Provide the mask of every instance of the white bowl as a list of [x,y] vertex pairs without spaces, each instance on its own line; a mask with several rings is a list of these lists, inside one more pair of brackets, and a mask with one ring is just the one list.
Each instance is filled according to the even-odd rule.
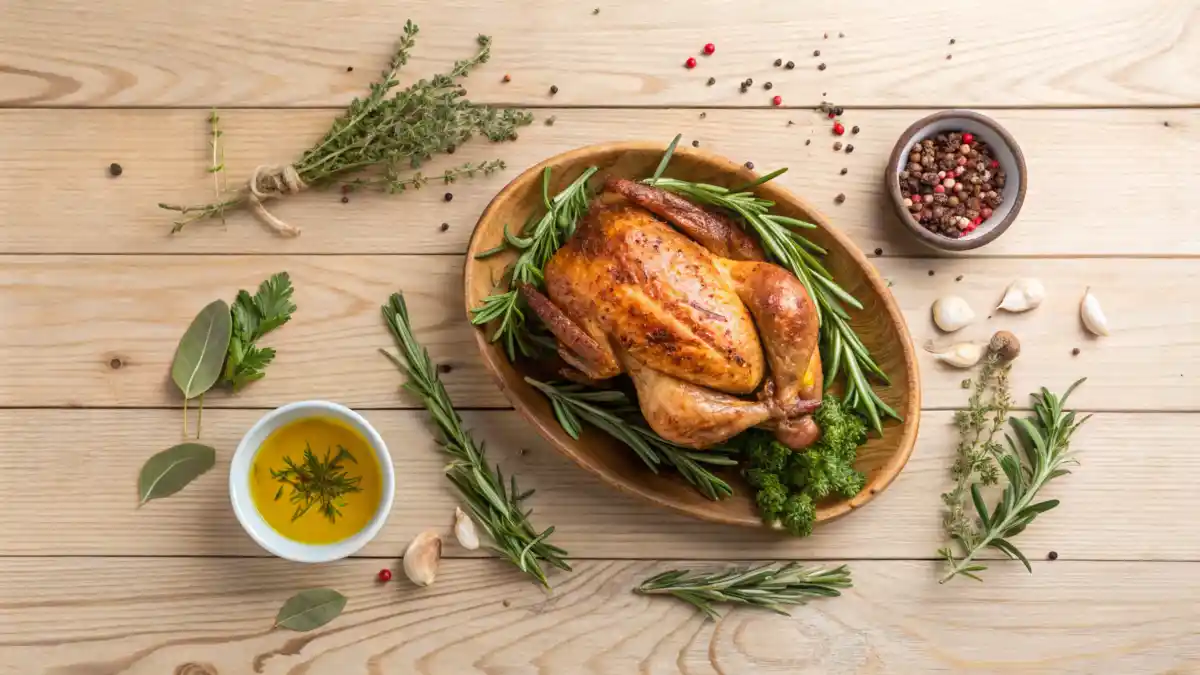
[[[378,432],[359,414],[340,404],[324,401],[303,401],[285,405],[266,414],[244,435],[233,456],[230,471],[230,497],[234,512],[245,531],[265,550],[279,557],[298,562],[313,563],[334,561],[354,554],[375,537],[384,525],[393,505],[395,488],[395,470],[386,446]],[[251,495],[250,476],[254,458],[263,442],[276,430],[286,424],[299,419],[320,416],[337,419],[361,434],[374,452],[381,471],[381,499],[375,514],[366,527],[348,538],[329,544],[306,544],[286,538],[265,521],[254,504]]]

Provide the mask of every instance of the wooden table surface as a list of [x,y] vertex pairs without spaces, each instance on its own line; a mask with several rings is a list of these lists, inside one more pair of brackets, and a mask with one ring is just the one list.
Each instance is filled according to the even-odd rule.
[[[6,495],[0,538],[0,674],[138,674],[789,673],[1200,673],[1200,499],[1195,431],[1200,418],[1200,317],[1192,288],[1200,283],[1200,4],[1197,0],[840,2],[559,0],[285,0],[276,3],[41,0],[0,0],[0,491]],[[669,140],[676,132],[708,149],[767,169],[790,166],[782,182],[817,205],[867,252],[892,286],[918,344],[933,336],[929,303],[951,291],[986,309],[1016,276],[1040,276],[1050,296],[1034,313],[992,317],[967,331],[973,337],[1012,328],[1025,345],[1012,377],[1016,395],[1089,377],[1072,402],[1095,415],[1076,438],[1083,466],[1048,491],[1064,503],[1018,538],[1035,570],[996,560],[981,585],[964,579],[939,587],[940,492],[947,487],[955,440],[951,414],[965,403],[962,376],[921,357],[924,411],[917,451],[896,483],[870,506],[799,541],[687,520],[620,496],[552,452],[511,410],[483,371],[461,303],[462,254],[477,216],[491,196],[522,169],[550,155],[585,144],[631,138]],[[471,52],[477,32],[495,36],[494,58],[466,81],[472,100],[533,108],[538,120],[512,144],[471,143],[450,160],[505,159],[507,171],[456,185],[447,204],[441,186],[393,197],[306,194],[279,205],[276,213],[305,229],[299,239],[280,239],[243,212],[169,237],[170,219],[155,203],[203,200],[211,194],[206,120],[210,106],[222,110],[230,181],[243,180],[255,165],[289,160],[309,145],[383,66],[406,17],[423,29],[404,82],[439,71]],[[226,468],[238,438],[266,409],[306,397],[336,400],[366,412],[393,451],[399,486],[395,510],[380,536],[353,560],[305,567],[269,557],[241,532],[228,504]],[[399,376],[375,351],[390,344],[377,308],[397,288],[409,297],[418,336],[450,371],[446,386],[496,460],[536,490],[534,516],[576,560],[547,596],[504,563],[451,546],[435,586],[373,582],[422,528],[448,528],[455,501],[420,411],[397,391]],[[945,106],[981,109],[1007,126],[1024,148],[1032,177],[1024,211],[1006,236],[970,257],[932,258],[901,232],[882,191],[883,163],[901,129]],[[295,320],[268,340],[280,353],[264,379],[235,396],[209,396],[203,437],[218,449],[218,467],[173,498],[135,509],[135,476],[147,456],[180,440],[180,399],[167,380],[175,343],[197,309],[282,269],[292,273],[299,308]],[[709,623],[681,603],[630,594],[642,577],[676,566],[781,559],[850,563],[856,586],[841,598],[813,603],[785,617],[741,609]],[[332,586],[350,597],[346,613],[318,632],[298,634],[270,630],[283,599],[310,586]],[[852,155],[832,152],[828,121],[812,110],[824,98],[846,108],[845,123],[862,127]],[[1085,337],[1076,310],[1087,285],[1102,299],[1114,330],[1107,339]],[[718,51],[689,71],[681,63],[711,40]],[[776,57],[797,62],[794,70],[774,69]]]

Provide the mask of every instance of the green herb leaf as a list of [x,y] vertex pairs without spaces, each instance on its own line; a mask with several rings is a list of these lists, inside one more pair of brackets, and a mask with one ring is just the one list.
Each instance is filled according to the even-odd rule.
[[180,341],[172,364],[171,375],[174,382],[186,399],[191,399],[209,390],[221,375],[222,367],[231,338],[232,324],[229,306],[222,300],[216,300],[202,309],[189,326]]
[[236,392],[248,384],[265,376],[264,370],[277,354],[273,348],[258,348],[254,343],[266,334],[288,322],[296,307],[291,301],[293,290],[288,272],[279,272],[261,283],[255,295],[251,296],[247,290],[240,290],[230,311],[233,328],[233,332],[223,370],[224,380]]
[[852,587],[850,569],[844,565],[834,568],[806,568],[794,562],[779,566],[769,565],[735,568],[713,573],[693,573],[689,570],[673,570],[647,579],[633,589],[635,593],[645,595],[670,595],[694,606],[715,621],[719,616],[713,605],[719,603],[741,604],[759,607],[787,615],[786,606],[803,604],[813,597],[839,597],[842,589]]
[[274,626],[294,631],[305,632],[321,627],[340,615],[347,602],[347,598],[335,590],[327,588],[316,588],[302,591],[294,595],[285,602],[277,615]]
[[196,443],[184,443],[170,448],[154,455],[143,465],[138,480],[139,507],[149,501],[169,496],[178,492],[214,466],[216,457],[215,450],[211,447]]

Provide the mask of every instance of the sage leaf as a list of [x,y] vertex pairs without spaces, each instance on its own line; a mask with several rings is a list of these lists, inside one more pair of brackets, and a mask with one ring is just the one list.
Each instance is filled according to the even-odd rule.
[[346,604],[347,598],[335,590],[326,588],[317,588],[302,591],[294,595],[284,603],[275,620],[275,627],[301,632],[313,630],[328,623],[341,614]]
[[187,400],[200,395],[212,388],[221,375],[232,332],[232,321],[229,304],[222,300],[216,300],[205,307],[196,316],[179,342],[171,370],[172,379]]
[[170,496],[180,491],[192,481],[212,468],[215,464],[216,454],[212,447],[196,443],[183,443],[158,453],[151,457],[142,467],[138,480],[139,507],[151,500]]

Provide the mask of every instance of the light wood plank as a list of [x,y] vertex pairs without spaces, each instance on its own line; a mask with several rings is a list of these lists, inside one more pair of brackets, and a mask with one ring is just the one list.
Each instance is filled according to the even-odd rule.
[[[1031,674],[1196,673],[1200,657],[1200,582],[1187,566],[1141,563],[1057,563],[1040,565],[1030,577],[1015,562],[995,566],[985,583],[936,584],[937,562],[852,562],[855,586],[839,598],[817,600],[786,617],[749,609],[734,609],[718,622],[706,622],[683,602],[634,595],[629,590],[647,576],[687,562],[581,562],[574,574],[560,578],[549,597],[496,561],[448,561],[433,587],[418,590],[399,580],[382,589],[373,580],[379,561],[357,561],[306,567],[267,559],[30,559],[8,560],[0,586],[0,671],[14,675],[108,673],[135,675],[238,673],[412,673],[420,675],[482,673],[562,675],[649,673],[814,675],[828,673],[1027,673]],[[277,608],[295,589],[331,585],[349,596],[346,612],[327,626],[305,635],[270,629]]]
[[[218,449],[218,466],[179,495],[135,509],[135,477],[146,457],[179,440],[179,414],[174,411],[9,411],[0,411],[0,431],[9,449],[0,478],[0,493],[21,496],[8,502],[3,553],[27,555],[266,555],[241,530],[228,506],[228,466],[234,447],[261,413],[254,411],[212,410],[205,414],[203,439]],[[466,419],[507,475],[517,475],[523,488],[533,488],[534,523],[557,528],[553,540],[579,558],[932,558],[942,542],[940,494],[949,488],[956,434],[949,412],[925,413],[917,450],[896,483],[866,508],[819,528],[813,537],[799,541],[764,531],[712,525],[677,516],[616,493],[555,452],[512,411],[469,412]],[[1075,444],[1082,466],[1048,490],[1047,497],[1062,499],[1062,505],[1024,532],[1017,542],[1031,559],[1043,559],[1051,549],[1068,559],[1200,560],[1200,548],[1191,519],[1175,516],[1200,510],[1200,496],[1190,486],[1200,462],[1194,447],[1195,414],[1098,414],[1082,428]],[[384,530],[362,555],[396,558],[416,533],[431,527],[448,531],[457,497],[442,475],[444,457],[434,448],[423,414],[413,411],[376,411],[367,414],[390,448],[398,475],[396,506]],[[451,543],[445,555],[460,558],[468,553]]]
[[[624,10],[616,3],[562,3],[551,0],[493,3],[485,0],[294,2],[274,13],[248,13],[238,0],[219,0],[183,7],[140,0],[115,0],[100,6],[66,0],[8,2],[0,32],[0,104],[12,106],[258,106],[343,105],[360,92],[387,60],[406,17],[419,22],[423,31],[407,78],[429,75],[470,54],[479,31],[495,36],[494,59],[467,82],[477,101],[590,105],[769,105],[769,94],[756,85],[770,79],[788,104],[805,106],[829,98],[853,105],[931,106],[1191,104],[1199,102],[1200,14],[1191,0],[1122,0],[1102,3],[1013,0],[1002,11],[976,12],[964,24],[962,4],[943,0],[921,4],[921,11],[885,0],[849,0],[835,4],[726,3],[719,0],[676,0]],[[690,72],[682,64],[708,41],[717,43],[718,52]],[[750,94],[738,94],[737,83],[749,76],[757,81]],[[776,57],[798,63],[792,72],[771,67]],[[553,100],[547,91],[552,83],[561,86]],[[512,83],[500,83],[503,73],[512,73]]]
[[[294,321],[265,340],[280,352],[265,378],[233,397],[218,393],[206,398],[209,407],[270,407],[305,398],[325,398],[364,408],[412,406],[397,390],[402,378],[376,350],[391,345],[378,308],[398,288],[407,292],[417,334],[438,361],[454,368],[444,378],[458,406],[507,406],[507,402],[482,367],[461,300],[461,258],[454,256],[0,256],[0,406],[175,406],[181,403],[167,376],[178,339],[197,310],[215,298],[232,299],[238,288],[252,288],[271,273],[287,269],[295,282],[298,308]],[[1091,377],[1074,403],[1092,410],[1200,410],[1200,388],[1193,386],[1200,363],[1196,313],[1179,310],[1192,306],[1192,289],[1200,283],[1200,262],[1189,260],[1120,260],[909,259],[884,257],[874,262],[890,281],[918,345],[938,336],[929,318],[929,307],[938,296],[953,292],[965,296],[980,314],[980,324],[960,331],[954,339],[988,338],[995,329],[1010,328],[1022,339],[1024,352],[1014,369],[1013,390],[1024,393],[1046,385],[1060,390],[1081,376]],[[961,372],[938,364],[921,352],[923,399],[926,408],[956,408],[965,402]],[[1043,278],[1050,297],[1042,307],[1026,314],[985,317],[1011,279],[1031,274]],[[1103,302],[1115,332],[1104,339],[1086,338],[1078,318],[1078,302],[1088,284]]]
[[[678,132],[710,151],[742,161],[751,159],[761,171],[787,165],[792,170],[779,180],[818,207],[866,251],[927,255],[901,228],[884,194],[883,171],[894,141],[923,111],[865,110],[846,113],[846,126],[858,125],[863,131],[840,139],[856,147],[852,155],[832,151],[828,119],[809,110],[768,111],[712,110],[702,120],[697,110],[550,110],[539,115],[556,117],[553,127],[539,121],[522,132],[519,142],[501,145],[474,142],[426,167],[434,175],[456,162],[504,158],[510,167],[500,174],[453,185],[454,201],[445,203],[443,185],[397,196],[355,195],[344,205],[337,194],[307,194],[271,207],[282,217],[304,228],[303,237],[281,240],[244,212],[230,215],[227,225],[200,224],[175,237],[168,236],[172,214],[157,208],[157,202],[190,203],[212,199],[206,111],[120,110],[0,111],[0,132],[6,143],[0,158],[0,251],[40,253],[415,253],[464,251],[477,216],[506,181],[542,159],[579,146],[622,138],[660,139],[664,145]],[[1023,145],[1031,172],[1030,189],[1021,216],[1008,233],[983,251],[989,255],[1200,255],[1200,233],[1186,224],[1200,220],[1200,205],[1185,196],[1197,190],[1193,158],[1200,154],[1200,110],[993,111]],[[327,128],[334,111],[223,111],[229,181],[245,180],[255,165],[292,159]],[[116,160],[125,170],[118,180],[107,175],[107,166]],[[838,192],[848,195],[843,206],[832,203]]]

